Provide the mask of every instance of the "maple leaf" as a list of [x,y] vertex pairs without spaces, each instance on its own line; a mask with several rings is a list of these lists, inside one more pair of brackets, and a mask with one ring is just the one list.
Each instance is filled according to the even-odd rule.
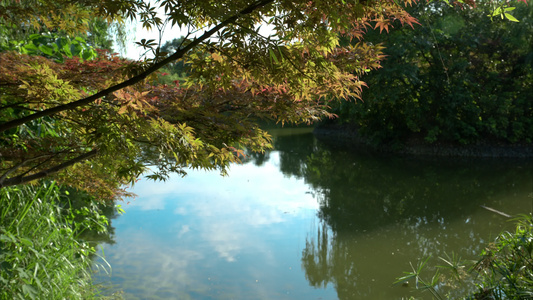
[[389,20],[377,19],[376,22],[374,29],[380,28],[380,32],[381,34],[384,29],[388,32],[389,32],[389,26],[392,27],[394,26],[390,25],[390,21]]
[[223,59],[221,55],[215,52],[214,51],[211,55],[214,60],[218,62],[223,62]]

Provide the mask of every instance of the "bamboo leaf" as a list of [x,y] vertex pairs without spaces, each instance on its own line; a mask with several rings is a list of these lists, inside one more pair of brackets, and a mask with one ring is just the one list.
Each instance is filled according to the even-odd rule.
[[519,22],[519,20],[515,18],[515,17],[508,13],[504,13],[505,17],[509,20],[515,22]]
[[272,59],[277,65],[279,62],[273,50],[271,49],[269,49],[269,53],[271,61],[272,63]]

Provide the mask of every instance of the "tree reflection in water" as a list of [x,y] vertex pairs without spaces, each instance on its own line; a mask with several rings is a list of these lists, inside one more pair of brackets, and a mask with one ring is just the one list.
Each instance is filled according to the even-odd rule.
[[337,147],[318,142],[309,134],[274,136],[275,149],[280,151],[280,169],[287,176],[302,178],[311,186],[320,205],[319,216],[321,220],[315,234],[309,234],[302,256],[302,266],[310,285],[318,288],[333,284],[337,291],[339,299],[343,299],[380,294],[380,291],[369,291],[370,286],[376,286],[374,281],[382,279],[381,287],[390,288],[395,277],[401,275],[401,271],[409,271],[409,262],[431,255],[435,257],[453,251],[464,257],[473,258],[502,228],[505,217],[484,210],[481,205],[492,207],[510,214],[526,213],[530,206],[526,197],[531,191],[533,165],[531,161],[520,160],[425,158],[378,156],[344,147]]

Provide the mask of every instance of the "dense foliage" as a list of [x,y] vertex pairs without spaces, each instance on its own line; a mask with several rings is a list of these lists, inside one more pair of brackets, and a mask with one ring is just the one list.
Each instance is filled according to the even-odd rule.
[[340,120],[356,125],[358,131],[366,139],[375,144],[437,144],[442,143],[452,145],[477,144],[512,144],[531,143],[533,139],[533,29],[533,7],[520,3],[512,12],[521,22],[509,22],[498,17],[486,18],[490,11],[486,4],[479,2],[477,10],[465,10],[434,2],[430,4],[421,3],[408,10],[420,21],[415,30],[399,27],[390,30],[389,34],[381,35],[374,31],[367,34],[366,39],[375,43],[382,43],[386,47],[383,68],[362,77],[370,88],[364,90],[364,102],[357,105],[342,102],[336,111],[341,116]]
[[[393,20],[412,25],[416,22],[397,2],[385,0],[374,3],[283,1],[221,1],[214,3],[202,1],[158,1],[154,4],[127,0],[99,3],[92,1],[60,3],[41,1],[34,6],[16,1],[1,1],[4,11],[0,17],[1,26],[37,43],[10,43],[20,52],[3,52],[1,59],[0,99],[1,165],[0,187],[23,183],[54,174],[66,183],[111,197],[121,183],[132,182],[151,165],[157,167],[151,178],[165,178],[169,171],[184,173],[185,167],[225,170],[229,163],[240,160],[244,148],[259,151],[270,147],[268,134],[257,127],[257,119],[271,119],[283,123],[310,122],[329,115],[324,98],[350,99],[360,97],[362,83],[358,76],[379,65],[381,47],[362,42],[365,29],[372,27],[386,29]],[[137,16],[145,27],[162,30],[166,24],[187,27],[190,32],[166,54],[157,42],[143,40],[137,43],[156,56],[139,63],[124,60],[105,52],[85,52],[79,39],[62,37],[88,31],[86,20],[93,18],[120,21],[124,15],[129,18]],[[188,76],[182,84],[158,84],[156,70],[179,59],[186,62]],[[339,36],[360,41],[353,45],[339,46]],[[260,24],[269,24],[272,30],[270,34],[260,32]],[[56,6],[63,4],[66,9],[55,13]],[[165,11],[163,19],[156,12],[158,7]],[[25,37],[23,28],[33,34]]]
[[33,187],[29,186],[0,188],[0,217],[2,221],[0,227],[0,299],[90,299],[96,292],[91,282],[91,274],[92,258],[96,253],[94,248],[79,238],[80,233],[88,229],[94,229],[98,231],[106,231],[107,219],[98,213],[98,209],[70,210],[64,205],[66,196],[55,184]]
[[[49,177],[75,188],[106,198],[124,195],[123,184],[134,182],[152,166],[151,178],[165,179],[171,171],[184,174],[187,168],[217,169],[224,173],[229,164],[240,160],[246,150],[261,151],[270,147],[270,136],[257,125],[263,119],[284,123],[303,123],[334,116],[329,110],[330,99],[359,100],[364,84],[360,77],[379,66],[383,58],[382,46],[364,41],[366,30],[390,31],[392,24],[413,26],[419,22],[403,8],[414,3],[410,0],[342,1],[237,0],[217,1],[190,0],[186,1],[159,0],[149,3],[139,0],[27,0],[0,0],[0,196],[1,210],[0,246],[2,297],[84,298],[90,295],[87,269],[93,249],[77,239],[76,230],[81,223],[75,223],[72,216],[64,216],[56,204],[59,194],[55,188],[11,187]],[[188,29],[184,38],[165,48],[158,41],[144,40],[137,42],[153,55],[140,62],[129,61],[100,48],[111,48],[107,27],[136,17],[148,28],[163,30],[166,25]],[[161,80],[159,70],[165,66],[182,69],[187,76],[175,81]],[[502,9],[508,6],[507,2],[498,2],[501,9],[490,14],[501,14],[512,20]],[[526,87],[531,79],[527,72],[521,83]],[[508,137],[520,141],[524,138],[518,133]],[[531,123],[523,123],[523,132],[527,131]],[[270,28],[266,33],[260,30],[263,24]],[[341,44],[341,38],[352,43]]]

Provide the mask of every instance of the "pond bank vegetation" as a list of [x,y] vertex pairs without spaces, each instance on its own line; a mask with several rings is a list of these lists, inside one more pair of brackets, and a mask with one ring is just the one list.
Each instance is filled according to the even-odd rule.
[[424,156],[447,157],[466,157],[489,158],[528,158],[533,157],[533,145],[525,143],[516,144],[506,143],[498,143],[480,142],[473,144],[464,145],[457,143],[436,142],[430,144],[425,142],[420,138],[413,137],[402,143],[393,142],[375,144],[372,140],[361,135],[355,126],[348,124],[324,124],[314,129],[314,133],[317,138],[330,144],[335,144],[355,147],[372,151],[386,153],[394,153],[404,155]]
[[[398,278],[397,284],[409,285],[409,282],[413,282],[413,287],[431,293],[434,299],[492,299],[496,300],[511,299],[533,299],[533,218],[530,214],[518,216],[514,220],[517,224],[514,232],[509,231],[503,232],[481,252],[478,261],[466,261],[453,254],[443,257],[439,257],[440,263],[433,274],[428,276],[426,264],[429,258],[422,260],[409,272],[405,272],[404,276]],[[460,294],[466,290],[472,292],[468,297]]]
[[[0,299],[91,299],[97,296],[98,290],[92,283],[93,256],[97,255],[94,245],[82,239],[80,235],[89,230],[102,233],[107,230],[108,221],[106,217],[100,214],[96,207],[87,206],[79,209],[71,209],[66,191],[52,182],[35,185],[15,186],[0,189],[0,216],[2,220],[0,231]],[[109,266],[99,266],[105,269]]]

